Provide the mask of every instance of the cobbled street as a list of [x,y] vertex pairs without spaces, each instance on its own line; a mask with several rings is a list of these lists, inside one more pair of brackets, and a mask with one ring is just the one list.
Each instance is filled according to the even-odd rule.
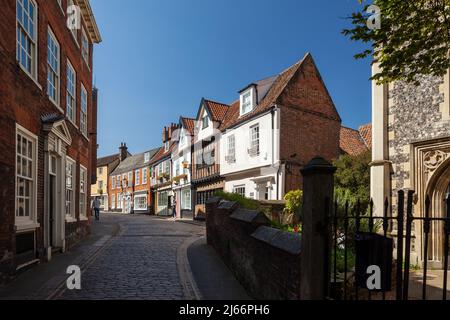
[[177,263],[177,255],[182,254],[179,250],[183,243],[193,236],[200,236],[204,234],[204,230],[202,226],[165,220],[154,217],[133,215],[125,216],[104,214],[102,219],[117,222],[120,226],[119,234],[108,241],[93,260],[82,273],[81,282],[82,290],[64,290],[55,298],[62,299],[180,299],[185,298],[179,272],[179,267]]
[[192,224],[176,222],[169,220],[165,220],[154,217],[133,215],[125,216],[107,214],[102,216],[103,221],[114,222],[120,225],[119,235],[110,239],[88,265],[82,273],[81,282],[82,290],[69,290],[65,289],[55,298],[60,299],[164,299],[181,299],[185,298],[179,272],[180,267],[177,262],[177,256],[185,254],[179,251],[182,244],[190,238],[204,234],[204,227]]

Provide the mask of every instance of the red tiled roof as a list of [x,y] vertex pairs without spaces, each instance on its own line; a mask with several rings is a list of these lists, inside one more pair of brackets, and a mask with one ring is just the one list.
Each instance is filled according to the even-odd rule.
[[368,149],[364,141],[359,132],[359,131],[345,127],[341,127],[340,134],[340,147],[343,153],[355,156],[359,155],[363,153],[368,150]]
[[232,103],[226,115],[225,119],[220,127],[221,130],[224,130],[233,126],[254,116],[264,112],[270,109],[276,102],[279,97],[299,68],[309,55],[308,53],[304,58],[278,75],[276,79],[273,83],[265,97],[261,101],[252,112],[241,117],[240,116],[240,102],[239,100]]
[[230,107],[230,106],[225,104],[205,99],[204,101],[208,108],[211,113],[212,119],[214,121],[218,122],[222,122]]
[[166,152],[164,147],[161,147],[151,160],[150,163],[152,165],[158,162],[166,157],[170,156],[172,152],[176,145],[176,144],[174,141],[172,144],[171,142],[170,148]]
[[372,149],[372,124],[370,123],[365,125],[364,125],[359,128],[359,132],[367,147],[367,148]]
[[190,134],[192,135],[194,134],[195,122],[196,120],[194,119],[182,117],[183,126],[187,129]]

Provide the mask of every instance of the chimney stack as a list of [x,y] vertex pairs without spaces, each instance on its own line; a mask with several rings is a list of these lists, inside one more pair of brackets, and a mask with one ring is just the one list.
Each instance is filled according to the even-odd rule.
[[122,142],[119,148],[119,157],[121,162],[125,160],[127,158],[128,154],[128,149],[126,145],[127,144]]

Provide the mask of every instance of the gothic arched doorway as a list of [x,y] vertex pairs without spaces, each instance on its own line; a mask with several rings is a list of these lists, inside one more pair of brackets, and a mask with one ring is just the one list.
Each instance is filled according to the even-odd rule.
[[[437,218],[444,218],[447,214],[447,198],[450,193],[450,158],[445,162],[444,162],[434,174],[427,188],[427,194],[430,198],[431,204],[430,212],[432,217]],[[434,268],[443,268],[445,245],[449,245],[444,243],[445,234],[444,227],[444,221],[436,221],[432,223],[432,227],[430,241],[430,250],[428,258]]]

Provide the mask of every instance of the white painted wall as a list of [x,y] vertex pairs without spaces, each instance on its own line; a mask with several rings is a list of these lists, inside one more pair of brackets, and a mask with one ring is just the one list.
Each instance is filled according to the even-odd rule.
[[[223,134],[220,143],[220,153],[221,175],[227,175],[262,167],[279,164],[279,129],[272,130],[272,115],[269,113],[245,123],[238,127],[227,131]],[[249,155],[248,150],[250,147],[250,127],[259,124],[260,143],[260,151],[259,155],[254,157]],[[229,163],[225,160],[228,153],[228,138],[231,134],[235,136],[235,151],[236,163]],[[275,124],[277,124],[278,112],[275,113]]]

